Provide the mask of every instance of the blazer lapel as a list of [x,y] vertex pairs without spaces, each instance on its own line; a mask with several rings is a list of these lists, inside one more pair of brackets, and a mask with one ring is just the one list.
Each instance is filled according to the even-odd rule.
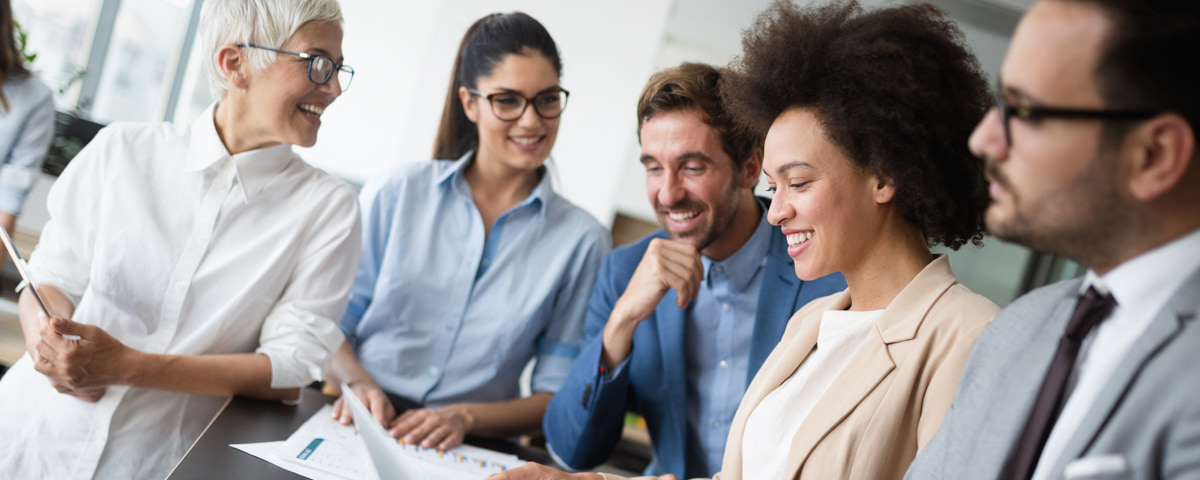
[[[940,256],[925,267],[888,305],[869,335],[853,354],[847,365],[813,407],[793,438],[787,463],[789,472],[798,472],[818,443],[849,416],[866,397],[870,395],[895,367],[895,362],[889,349],[891,344],[913,340],[928,312],[945,291],[957,282],[950,268],[947,256]],[[820,324],[820,316],[813,315],[813,323]],[[850,296],[844,295],[848,306]]]
[[895,367],[886,344],[877,329],[873,329],[870,336],[853,356],[848,365],[853,365],[854,373],[847,375],[839,375],[826,393],[817,401],[812,410],[802,423],[792,441],[789,454],[787,472],[798,472],[818,443],[850,414],[879,384]]
[[658,339],[663,369],[662,376],[664,399],[670,406],[662,410],[668,417],[664,423],[664,429],[670,429],[669,436],[680,441],[670,443],[677,446],[678,450],[670,458],[678,459],[679,465],[663,465],[670,471],[684,471],[686,466],[683,461],[686,454],[687,432],[687,406],[686,329],[685,310],[676,307],[677,293],[673,290],[668,290],[656,308],[655,321],[659,337]]
[[1083,455],[1102,430],[1139,374],[1150,360],[1169,342],[1181,332],[1185,321],[1193,321],[1200,307],[1200,300],[1194,293],[1200,290],[1200,270],[1187,280],[1173,296],[1164,309],[1160,311],[1144,333],[1136,340],[1094,402],[1075,433],[1056,462],[1054,472],[1060,472],[1068,462]]

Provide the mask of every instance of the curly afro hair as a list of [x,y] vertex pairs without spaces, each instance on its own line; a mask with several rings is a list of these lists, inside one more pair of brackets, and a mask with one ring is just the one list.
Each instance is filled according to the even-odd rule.
[[722,78],[721,91],[725,104],[735,118],[753,131],[764,134],[778,116],[788,109],[807,109],[815,114],[830,141],[844,152],[854,165],[890,180],[896,186],[895,203],[902,216],[922,231],[928,245],[942,244],[954,250],[968,242],[981,246],[984,232],[983,216],[989,202],[982,163],[969,152],[967,142],[972,129],[992,105],[989,87],[957,27],[936,8],[927,4],[899,6],[864,12],[856,1],[837,1],[818,7],[800,8],[785,0],[776,0],[743,35],[743,56],[735,60]]

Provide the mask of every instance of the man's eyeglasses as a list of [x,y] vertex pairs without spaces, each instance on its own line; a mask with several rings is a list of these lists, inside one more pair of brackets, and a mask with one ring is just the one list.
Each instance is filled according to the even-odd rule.
[[533,98],[528,98],[518,94],[505,92],[488,94],[472,89],[467,89],[472,95],[485,98],[488,100],[496,117],[503,121],[513,121],[518,119],[524,114],[526,107],[532,104],[537,115],[544,119],[551,119],[558,118],[565,109],[569,94],[567,90],[561,88],[554,91],[539,94]]
[[256,48],[280,53],[293,55],[309,61],[308,72],[309,80],[318,85],[325,85],[331,78],[336,70],[342,92],[347,91],[355,73],[352,67],[334,62],[330,57],[323,55],[316,55],[300,52],[293,52],[251,44],[238,44],[239,48]]
[[1001,94],[997,94],[995,101],[995,107],[1000,113],[1007,146],[1011,148],[1013,144],[1011,129],[1011,121],[1013,117],[1028,121],[1035,121],[1049,118],[1072,119],[1124,120],[1124,121],[1149,119],[1161,113],[1156,111],[1144,110],[1113,110],[1075,109],[1051,107],[1031,107],[1015,106],[1006,102]]

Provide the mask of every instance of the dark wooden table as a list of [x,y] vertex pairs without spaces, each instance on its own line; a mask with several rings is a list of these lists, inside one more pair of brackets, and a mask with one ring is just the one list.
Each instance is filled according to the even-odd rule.
[[[253,443],[285,440],[322,406],[335,400],[314,389],[304,388],[299,405],[286,405],[276,401],[266,401],[234,396],[223,408],[197,441],[169,475],[168,480],[211,479],[295,480],[304,478],[228,445],[233,444]],[[524,460],[553,464],[548,454],[544,450],[515,444],[504,440],[471,438],[466,443],[477,446],[515,455]]]

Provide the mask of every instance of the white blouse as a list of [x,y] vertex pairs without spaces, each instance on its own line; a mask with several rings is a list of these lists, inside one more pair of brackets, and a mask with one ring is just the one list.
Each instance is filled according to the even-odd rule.
[[[344,338],[335,323],[344,312],[360,249],[360,218],[353,188],[303,162],[286,144],[229,156],[216,132],[212,107],[192,125],[151,124],[115,124],[104,129],[70,164],[52,188],[47,202],[51,218],[29,263],[34,279],[61,291],[76,304],[73,320],[99,326],[131,348],[153,353],[189,355],[257,352],[269,357],[273,388],[299,387],[319,378]],[[224,402],[221,397],[114,386],[95,404],[56,392],[25,355],[0,381],[0,469],[6,478],[164,478]]]
[[846,367],[852,355],[867,337],[883,310],[868,311],[825,311],[822,316],[816,345],[791,376],[763,399],[748,417],[743,436],[742,462],[743,466],[742,478],[785,478],[787,457],[794,436],[817,402],[822,397],[834,380]]

